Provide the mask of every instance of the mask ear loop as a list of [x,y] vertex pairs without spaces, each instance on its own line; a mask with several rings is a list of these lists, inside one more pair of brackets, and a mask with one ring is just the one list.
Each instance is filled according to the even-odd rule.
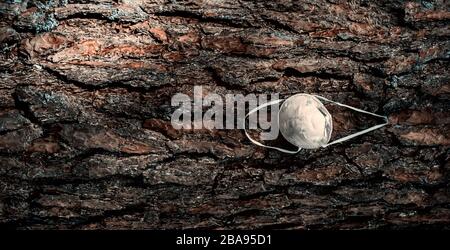
[[[254,113],[263,108],[269,106],[276,104],[277,104],[283,101],[283,99],[277,99],[279,100],[274,100],[263,104],[253,109],[246,114],[244,121],[244,130],[245,134],[250,141],[255,144],[262,147],[273,149],[275,149],[281,152],[286,153],[293,154],[297,153],[302,149],[300,148],[299,147],[297,151],[292,151],[276,147],[270,146],[265,145],[257,141],[250,137],[251,136],[247,133],[246,126],[245,127],[247,118],[250,114]],[[279,115],[278,118],[279,120]]]
[[336,104],[336,105],[348,108],[358,112],[368,114],[377,117],[384,118],[385,122],[386,123],[379,124],[374,126],[355,133],[344,137],[327,144],[321,147],[325,147],[342,142],[361,135],[380,128],[388,124],[388,117],[386,116],[379,115],[374,113],[363,110],[347,105],[337,102],[333,101],[321,96],[315,95],[314,96],[321,100],[330,102]]

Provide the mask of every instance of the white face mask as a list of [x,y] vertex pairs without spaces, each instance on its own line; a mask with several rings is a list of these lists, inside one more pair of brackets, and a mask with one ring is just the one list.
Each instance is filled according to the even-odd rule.
[[[293,95],[284,101],[282,99],[276,100],[263,104],[252,110],[247,114],[245,118],[263,108],[269,106],[283,102],[280,108],[278,115],[278,121],[280,132],[287,141],[298,147],[297,151],[286,150],[281,148],[264,145],[250,137],[246,130],[244,130],[246,135],[252,143],[263,147],[275,149],[287,153],[298,153],[302,148],[309,149],[313,149],[321,147],[326,147],[330,145],[342,142],[363,134],[382,127],[388,124],[388,117],[379,115],[337,102],[332,101],[318,95],[302,94]],[[377,125],[350,135],[344,137],[329,143],[332,132],[332,119],[331,115],[320,100],[325,101],[363,113],[368,114],[385,119],[385,123]],[[244,121],[244,129],[245,127],[245,119]]]

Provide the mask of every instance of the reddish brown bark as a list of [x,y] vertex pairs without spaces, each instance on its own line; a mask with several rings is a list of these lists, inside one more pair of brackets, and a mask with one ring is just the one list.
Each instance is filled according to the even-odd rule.
[[[70,1],[3,1],[0,5],[1,14],[0,43],[0,222],[3,226],[17,228],[149,228],[158,229],[181,228],[339,228],[448,228],[450,220],[449,171],[449,28],[449,5],[443,0],[414,2],[398,1],[236,1],[92,0]],[[174,130],[170,124],[170,99],[175,92],[191,93],[194,85],[202,85],[207,93],[280,93],[285,96],[301,92],[314,93],[373,112],[389,115],[390,126],[336,146],[289,155],[251,145],[241,130]],[[334,117],[335,137],[355,131],[376,122],[373,118],[330,107]]]

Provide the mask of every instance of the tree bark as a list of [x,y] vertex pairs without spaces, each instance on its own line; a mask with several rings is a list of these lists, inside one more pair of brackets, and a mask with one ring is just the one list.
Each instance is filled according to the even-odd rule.
[[[310,0],[243,1],[233,0],[202,1],[128,0],[18,1],[0,2],[0,80],[0,222],[3,227],[26,229],[117,229],[179,229],[184,228],[227,229],[307,229],[450,228],[449,168],[449,99],[450,15],[448,2],[442,0],[409,2],[397,0],[368,1]],[[202,85],[205,93],[266,94],[277,92],[283,97],[298,93],[312,93],[389,117],[390,124],[384,128],[329,148],[306,150],[290,155],[258,147],[250,143],[241,130],[174,130],[170,122],[172,111],[171,98],[176,92],[192,95],[193,85]],[[329,105],[335,129],[333,139],[378,123],[377,119]]]

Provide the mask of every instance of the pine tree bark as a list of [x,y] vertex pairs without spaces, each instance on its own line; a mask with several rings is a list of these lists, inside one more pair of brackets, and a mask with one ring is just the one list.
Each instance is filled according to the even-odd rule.
[[[222,0],[201,1],[129,0],[19,1],[0,2],[0,222],[3,227],[26,229],[68,228],[73,229],[165,229],[196,228],[219,229],[308,229],[449,228],[450,219],[449,172],[449,97],[450,15],[448,1],[379,1],[299,0],[254,1]],[[206,93],[228,94],[270,93],[279,92],[283,97],[298,93],[313,93],[376,113],[388,115],[391,124],[381,129],[332,147],[289,155],[251,145],[241,130],[174,130],[169,121],[174,108],[169,103],[175,93],[192,94],[193,85],[202,85]],[[333,137],[338,137],[377,123],[375,118],[330,106],[335,129]]]

